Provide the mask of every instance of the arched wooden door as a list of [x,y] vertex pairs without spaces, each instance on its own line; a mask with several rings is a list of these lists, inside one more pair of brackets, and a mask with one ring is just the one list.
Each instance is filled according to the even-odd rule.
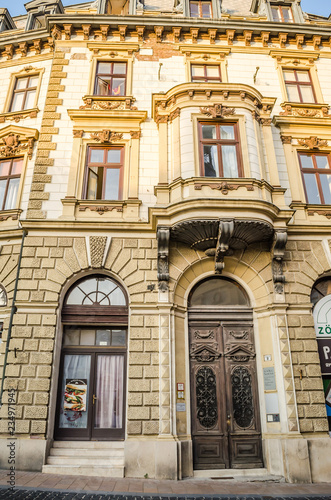
[[109,440],[124,439],[125,429],[125,402],[127,335],[128,314],[126,294],[118,283],[102,274],[85,278],[74,284],[66,295],[62,312],[63,337],[56,416],[55,438],[73,440]]
[[235,282],[222,278],[212,278],[199,284],[192,292],[189,303],[189,327],[191,402],[191,428],[193,447],[194,469],[239,468],[263,467],[255,355],[252,314],[246,294]]

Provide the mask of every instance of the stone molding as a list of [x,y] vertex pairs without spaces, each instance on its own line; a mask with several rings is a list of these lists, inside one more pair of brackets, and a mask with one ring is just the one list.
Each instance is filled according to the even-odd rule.
[[27,153],[28,158],[31,159],[32,157],[34,143],[38,139],[39,135],[38,131],[36,129],[32,129],[20,127],[14,125],[10,125],[0,130],[0,138],[1,142],[0,149],[0,157],[4,158],[12,156],[19,156],[25,153]]
[[310,136],[310,138],[303,139],[299,139],[297,140],[299,145],[303,146],[309,149],[318,149],[322,147],[328,147],[328,141],[326,140],[319,139],[318,137],[314,136]]

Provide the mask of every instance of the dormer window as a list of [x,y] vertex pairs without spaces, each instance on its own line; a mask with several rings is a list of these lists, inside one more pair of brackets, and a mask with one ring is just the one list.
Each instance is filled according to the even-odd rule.
[[190,15],[191,17],[200,18],[212,18],[212,8],[211,1],[205,0],[192,0],[189,2],[190,10]]
[[300,3],[302,0],[252,0],[251,11],[255,14],[257,14],[263,17],[266,16],[268,21],[280,23],[303,23],[304,19]]
[[28,13],[28,16],[25,31],[45,28],[46,24],[46,16],[54,14],[63,14],[64,12],[63,6],[61,0],[33,0],[24,5]]
[[278,22],[294,23],[293,17],[292,10],[290,6],[287,6],[275,4],[271,4],[271,10],[273,21]]

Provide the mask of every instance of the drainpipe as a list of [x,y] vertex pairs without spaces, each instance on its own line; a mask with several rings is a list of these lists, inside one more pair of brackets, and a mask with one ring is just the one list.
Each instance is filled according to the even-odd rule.
[[4,389],[5,372],[6,368],[9,349],[9,345],[11,337],[12,326],[14,314],[15,314],[17,309],[15,305],[19,277],[23,250],[25,236],[27,235],[27,231],[23,230],[21,245],[19,257],[18,261],[16,277],[11,309],[10,317],[7,336],[4,361],[2,377],[1,381],[0,400],[0,409],[3,403],[2,400]]

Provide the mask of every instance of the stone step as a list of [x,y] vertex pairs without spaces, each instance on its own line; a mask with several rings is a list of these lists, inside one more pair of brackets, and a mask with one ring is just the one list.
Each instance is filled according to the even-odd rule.
[[124,450],[124,441],[53,441],[53,448],[58,448],[85,449],[90,448],[94,449],[98,449],[102,448],[107,449],[120,449]]
[[124,467],[103,466],[85,465],[66,465],[44,465],[41,472],[50,474],[71,475],[88,476],[109,477],[124,478]]
[[50,456],[61,456],[74,457],[79,456],[83,457],[87,456],[91,457],[123,457],[123,449],[109,448],[95,448],[97,449],[89,448],[71,448],[53,447],[50,451]]
[[102,466],[119,467],[124,467],[124,457],[94,457],[82,457],[78,456],[71,458],[67,456],[49,456],[47,460],[47,465],[57,465],[70,467],[75,466],[84,465],[88,466],[90,463],[94,466],[98,465]]

